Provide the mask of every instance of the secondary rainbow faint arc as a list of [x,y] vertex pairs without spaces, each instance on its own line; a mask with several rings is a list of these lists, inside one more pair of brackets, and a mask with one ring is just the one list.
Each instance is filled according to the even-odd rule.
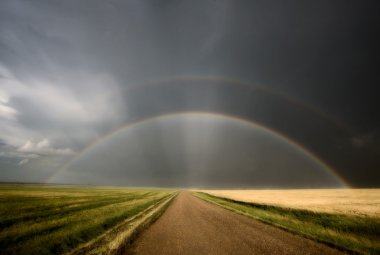
[[74,163],[87,153],[94,147],[99,144],[105,141],[109,138],[118,133],[134,127],[139,125],[145,123],[156,120],[161,120],[167,118],[179,116],[198,116],[196,115],[215,117],[221,117],[232,120],[252,126],[261,128],[268,132],[268,133],[285,141],[289,144],[300,150],[302,153],[320,165],[332,176],[338,181],[341,186],[345,187],[349,187],[348,183],[340,176],[329,166],[319,158],[308,150],[302,145],[297,143],[286,136],[270,128],[258,123],[248,120],[243,119],[238,117],[224,114],[208,112],[175,112],[177,113],[172,113],[155,116],[140,120],[123,126],[115,130],[96,140],[89,145],[56,171],[55,173],[47,178],[46,182],[48,182],[63,170],[65,169],[73,163]]
[[164,84],[165,82],[182,81],[206,81],[223,82],[227,85],[231,85],[238,86],[245,89],[252,90],[257,90],[276,96],[285,100],[289,103],[291,103],[309,111],[310,112],[324,119],[350,134],[356,133],[347,124],[316,107],[306,102],[288,94],[275,89],[271,88],[267,86],[263,86],[253,82],[241,80],[219,76],[208,75],[204,76],[194,75],[181,75],[179,76],[173,76],[156,80],[147,81],[136,84],[131,84],[126,90],[126,92],[140,89],[141,87],[154,86],[158,86],[158,84]]

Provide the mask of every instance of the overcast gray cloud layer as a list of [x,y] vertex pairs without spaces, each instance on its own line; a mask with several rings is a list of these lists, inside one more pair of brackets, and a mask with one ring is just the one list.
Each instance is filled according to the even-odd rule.
[[[178,111],[208,111],[228,114],[264,124],[300,143],[332,166],[353,185],[379,185],[379,150],[380,125],[377,113],[379,106],[376,88],[380,78],[376,73],[379,65],[378,40],[374,35],[379,31],[378,1],[324,1],[310,2],[288,1],[49,1],[3,0],[0,6],[0,181],[41,181],[94,141],[121,126],[139,119]],[[204,79],[172,79],[179,76],[217,76],[220,80]],[[223,81],[224,78],[246,81],[246,85]]]

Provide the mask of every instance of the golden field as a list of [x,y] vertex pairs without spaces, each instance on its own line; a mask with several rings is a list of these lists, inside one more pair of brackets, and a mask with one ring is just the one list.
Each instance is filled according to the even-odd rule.
[[343,214],[369,216],[380,218],[380,189],[295,189],[293,190],[201,190],[203,192],[220,197],[224,197],[240,201],[258,203],[298,209],[305,209],[318,212],[340,213]]

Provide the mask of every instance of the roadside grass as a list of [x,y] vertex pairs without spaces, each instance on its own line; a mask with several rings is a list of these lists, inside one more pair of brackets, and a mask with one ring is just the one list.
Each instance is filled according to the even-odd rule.
[[132,217],[128,218],[109,230],[105,231],[103,234],[71,251],[66,255],[72,255],[95,254],[99,255],[104,254],[129,254],[128,250],[130,246],[136,238],[143,230],[147,228],[164,213],[173,200],[173,199],[177,194],[177,192],[173,192],[157,203],[140,212]]
[[304,236],[353,253],[362,254],[380,254],[380,219],[375,217],[337,214],[311,211],[300,209],[294,209],[277,206],[238,201],[231,199],[218,197],[201,192],[193,192],[194,195],[204,200],[218,205],[230,210],[273,225]]
[[95,238],[124,220],[130,218],[171,195],[174,192],[167,190],[145,189],[130,189],[115,187],[97,187],[50,185],[5,185],[0,185],[0,254],[60,254],[65,253]]

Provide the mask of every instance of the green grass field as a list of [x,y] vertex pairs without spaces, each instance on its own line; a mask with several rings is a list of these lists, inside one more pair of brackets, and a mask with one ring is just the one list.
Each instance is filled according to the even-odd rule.
[[65,253],[100,235],[124,220],[129,218],[172,195],[173,191],[149,189],[130,189],[111,187],[95,187],[51,185],[5,185],[0,185],[0,254],[60,254]]
[[361,254],[380,254],[380,219],[376,217],[337,214],[311,211],[299,209],[294,209],[276,206],[232,200],[232,199],[218,197],[200,192],[193,192],[195,196],[228,209],[236,212],[282,228],[295,233],[338,247]]

